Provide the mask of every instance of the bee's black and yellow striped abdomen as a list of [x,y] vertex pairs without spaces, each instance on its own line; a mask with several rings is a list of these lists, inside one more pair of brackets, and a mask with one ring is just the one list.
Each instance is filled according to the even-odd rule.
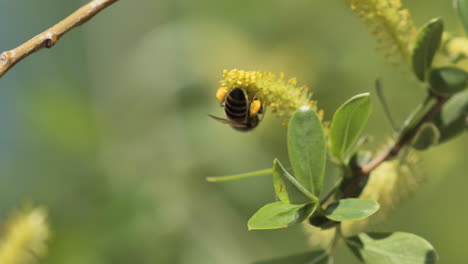
[[227,94],[224,104],[224,107],[226,115],[231,121],[241,122],[247,119],[249,114],[248,107],[248,98],[246,98],[246,94],[243,90],[239,88],[235,88]]

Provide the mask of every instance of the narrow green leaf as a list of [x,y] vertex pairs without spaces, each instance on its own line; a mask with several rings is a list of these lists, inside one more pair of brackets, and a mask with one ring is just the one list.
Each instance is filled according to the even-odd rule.
[[347,244],[354,253],[362,260],[366,263],[373,264],[431,264],[436,263],[438,257],[436,252],[432,245],[422,238],[413,234],[400,232],[393,233],[362,233],[347,240]]
[[325,136],[323,127],[320,118],[316,112],[308,107],[302,107],[293,115],[289,123],[288,130],[288,151],[291,164],[294,172],[294,176],[298,182],[314,195],[318,197],[322,189],[324,172],[326,159],[326,153]]
[[440,131],[440,136],[439,143],[445,142],[457,136],[463,132],[467,129],[468,107],[468,89],[462,92],[455,95],[443,106],[441,110],[438,114],[434,119],[434,123]]
[[274,229],[285,228],[295,224],[300,223],[306,219],[314,212],[316,208],[316,204],[312,203],[297,205],[290,204],[280,201],[278,202],[270,203],[261,208],[252,216],[248,222],[248,230],[269,229]]
[[273,181],[276,194],[280,200],[286,203],[297,204],[303,204],[311,202],[315,202],[319,199],[313,195],[302,186],[293,176],[289,174],[279,161],[275,158],[273,166]]
[[437,94],[442,95],[449,96],[462,91],[467,88],[468,82],[468,74],[464,70],[454,67],[442,67],[440,68],[436,68],[430,71],[429,77],[429,81],[431,90]]
[[365,218],[377,212],[380,206],[377,202],[373,200],[353,199],[343,199],[331,204],[327,208],[325,213],[326,217],[332,220],[337,221],[342,221],[357,220]]
[[440,45],[444,28],[443,22],[441,18],[435,18],[425,24],[418,34],[417,39],[414,46],[412,56],[412,64],[413,70],[415,74],[420,81],[425,81],[427,72],[431,67],[433,59]]
[[367,122],[370,115],[371,105],[370,96],[368,92],[363,94],[360,94],[353,97],[343,104],[335,113],[333,117],[330,129],[330,153],[344,163],[345,156],[361,134]]
[[267,175],[272,173],[272,169],[266,169],[264,170],[257,171],[241,174],[232,175],[226,176],[221,176],[207,177],[206,180],[210,182],[219,182],[235,180],[252,177],[258,176],[262,176]]
[[412,145],[413,148],[420,151],[428,149],[429,147],[437,144],[439,140],[440,136],[440,133],[437,127],[432,123],[425,123],[421,127],[413,140]]
[[465,32],[468,33],[468,1],[466,0],[455,0],[455,7],[458,13],[460,19],[465,29]]
[[398,129],[393,117],[392,117],[390,109],[389,104],[388,104],[384,94],[382,84],[380,80],[381,79],[376,79],[375,83],[375,87],[376,93],[381,105],[388,120],[390,124],[394,131],[397,131]]
[[437,100],[433,97],[432,96],[428,96],[424,102],[418,105],[418,106],[407,118],[404,122],[401,129],[400,133],[400,137],[406,136],[408,134],[406,133],[411,133],[415,127],[422,119],[425,115],[437,102]]
[[264,261],[255,262],[254,264],[326,264],[330,263],[331,256],[327,254],[328,253],[323,250],[317,250],[309,252],[283,257],[278,258]]

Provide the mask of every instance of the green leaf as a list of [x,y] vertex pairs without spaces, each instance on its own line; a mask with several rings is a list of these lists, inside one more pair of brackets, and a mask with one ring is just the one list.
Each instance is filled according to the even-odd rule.
[[317,250],[309,252],[283,257],[278,258],[264,261],[255,262],[254,264],[326,264],[330,263],[331,257],[323,250]]
[[434,119],[434,123],[440,131],[440,135],[439,144],[451,139],[465,131],[467,127],[468,109],[468,90],[467,90],[453,96],[442,108],[441,110]]
[[437,127],[432,123],[424,123],[417,133],[415,137],[412,142],[412,147],[419,151],[425,150],[431,146],[438,144],[439,139],[440,137],[440,133]]
[[468,82],[468,74],[464,70],[454,67],[443,67],[439,68],[436,68],[430,71],[429,77],[429,81],[431,90],[437,94],[449,96],[462,91],[467,88]]
[[373,264],[431,264],[436,263],[438,257],[436,252],[432,245],[424,239],[413,234],[400,232],[393,233],[362,233],[347,240],[347,244],[356,255],[359,258],[366,263]]
[[315,202],[319,199],[313,195],[302,186],[293,176],[289,174],[279,161],[280,160],[275,159],[273,165],[273,181],[276,194],[280,200],[286,203],[297,204],[303,204],[308,203],[313,201]]
[[325,216],[319,213],[316,213],[310,217],[309,218],[308,222],[313,226],[320,228],[321,230],[325,230],[333,228],[339,225],[340,223],[341,222],[334,221],[329,219]]
[[377,212],[380,206],[377,202],[373,200],[369,200],[357,199],[351,198],[353,199],[343,199],[333,203],[328,206],[325,213],[326,217],[332,220],[337,221],[342,221],[357,220],[365,218]]
[[345,155],[356,141],[362,132],[368,120],[370,114],[371,106],[370,96],[368,92],[363,94],[360,94],[353,97],[343,104],[335,113],[333,117],[330,129],[330,153],[344,163]]
[[419,123],[424,117],[429,110],[437,103],[437,99],[431,96],[428,96],[424,102],[418,105],[418,106],[407,118],[404,122],[401,129],[400,134],[399,132],[401,138],[407,135],[407,133],[412,133],[413,130]]
[[274,229],[285,228],[295,224],[300,223],[306,219],[315,211],[316,207],[316,203],[311,203],[299,205],[295,205],[286,203],[280,201],[278,202],[270,203],[261,208],[252,216],[248,222],[248,230],[267,229]]
[[288,128],[288,151],[291,164],[294,172],[294,176],[298,182],[314,195],[318,197],[322,189],[324,172],[326,159],[326,153],[325,136],[323,127],[320,118],[316,112],[308,107],[302,107],[294,114],[290,120]]
[[426,74],[431,67],[433,59],[440,45],[442,37],[444,27],[443,22],[441,18],[435,18],[430,21],[425,25],[423,27],[418,34],[415,44],[412,55],[412,64],[413,70],[415,74],[420,81],[426,81]]
[[206,180],[210,182],[219,182],[235,180],[252,177],[259,176],[267,175],[272,173],[272,169],[266,169],[264,170],[257,171],[241,174],[232,175],[226,176],[222,176],[216,177],[218,176],[212,177],[207,177]]
[[465,32],[468,33],[468,1],[466,0],[455,0],[455,7],[458,12],[459,17],[465,29]]

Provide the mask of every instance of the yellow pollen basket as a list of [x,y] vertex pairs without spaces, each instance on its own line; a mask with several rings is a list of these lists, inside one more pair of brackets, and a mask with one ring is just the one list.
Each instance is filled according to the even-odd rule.
[[261,102],[259,100],[256,100],[252,101],[252,102],[250,106],[250,115],[252,115],[253,116],[258,114],[262,106]]
[[228,92],[228,89],[224,87],[222,87],[217,90],[216,95],[217,100],[221,103],[223,102],[225,97]]

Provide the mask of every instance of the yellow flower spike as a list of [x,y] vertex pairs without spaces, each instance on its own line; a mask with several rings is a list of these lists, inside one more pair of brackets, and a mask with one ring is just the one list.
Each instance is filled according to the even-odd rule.
[[45,255],[47,251],[47,247],[46,242],[50,235],[49,227],[47,223],[47,214],[44,208],[39,207],[35,208],[29,208],[17,211],[13,214],[11,218],[7,221],[3,235],[0,241],[0,263],[11,264],[16,264],[37,263],[37,258]]
[[412,44],[416,36],[416,29],[407,9],[402,9],[402,4],[400,0],[344,0],[350,8],[363,22],[368,27],[371,34],[377,39],[378,49],[384,50],[386,57],[393,63],[397,63],[403,60],[408,66],[410,61],[410,52]]
[[288,80],[288,84],[295,85],[297,85],[297,78],[293,77],[295,78],[292,78]]
[[318,112],[319,116],[323,119],[324,113],[323,109],[320,109]]
[[377,213],[367,218],[360,220],[343,222],[342,227],[343,234],[347,236],[356,234],[365,230],[371,225],[384,220],[390,216],[394,208],[415,191],[424,181],[423,175],[415,169],[418,162],[418,158],[414,153],[410,152],[399,159],[385,162],[375,169],[371,174],[367,184],[359,198],[364,199],[376,200],[380,204],[380,208]]
[[[468,59],[468,38],[464,37],[454,36],[448,33],[444,33],[441,47],[442,53],[448,60],[458,60],[460,61]],[[456,65],[464,69],[464,70],[468,70],[468,67],[466,62]]]
[[226,89],[226,93],[235,88],[241,88],[245,90],[249,98],[253,98],[255,97],[264,105],[269,107],[272,113],[274,113],[279,116],[288,119],[296,110],[302,106],[307,105],[311,106],[316,111],[316,102],[311,100],[312,94],[308,92],[308,88],[305,86],[298,87],[296,78],[285,79],[285,74],[281,72],[278,76],[272,73],[268,72],[245,71],[234,69],[230,71],[224,70],[223,73],[223,80],[220,81],[222,88]]

